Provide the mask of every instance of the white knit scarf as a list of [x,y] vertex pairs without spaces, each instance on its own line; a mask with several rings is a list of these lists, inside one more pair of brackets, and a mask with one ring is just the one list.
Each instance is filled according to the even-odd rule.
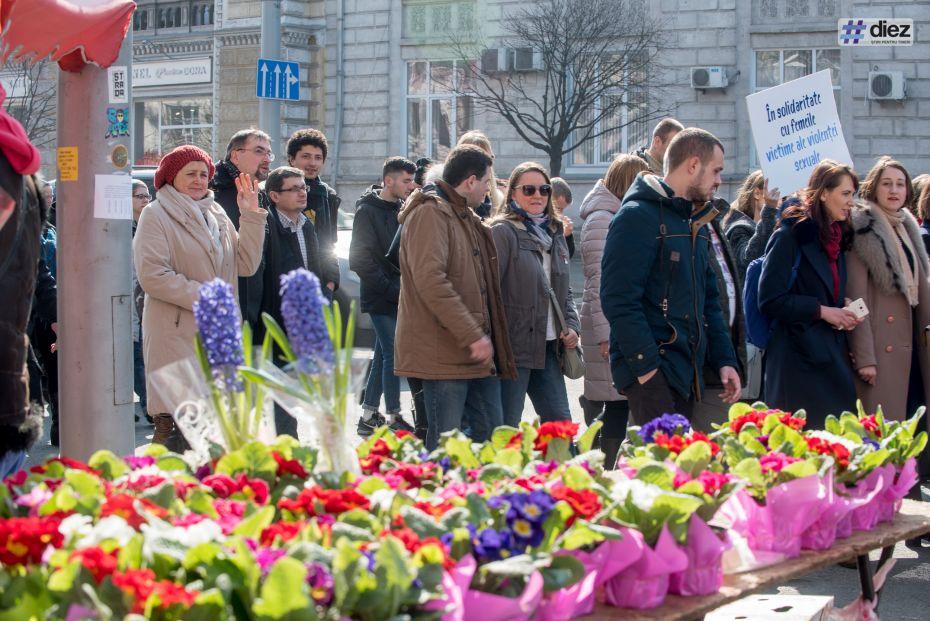
[[218,222],[211,208],[214,202],[213,193],[208,191],[207,195],[200,200],[196,200],[189,196],[180,192],[170,184],[166,184],[158,190],[157,197],[159,201],[166,202],[185,211],[203,226],[218,257],[222,251],[222,247]]

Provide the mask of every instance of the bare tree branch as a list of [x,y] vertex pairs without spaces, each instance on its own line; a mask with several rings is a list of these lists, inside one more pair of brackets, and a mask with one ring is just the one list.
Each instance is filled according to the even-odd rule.
[[[523,4],[502,18],[503,35],[498,45],[509,48],[530,48],[542,57],[543,71],[486,72],[478,61],[469,79],[453,85],[455,95],[471,97],[475,108],[499,114],[527,144],[548,154],[552,174],[560,174],[563,157],[591,140],[628,125],[641,124],[666,115],[670,109],[661,95],[659,52],[664,46],[665,36],[660,24],[648,16],[644,0],[540,0]],[[454,36],[450,46],[458,59],[480,59],[486,47]]]
[[51,145],[54,141],[56,133],[56,120],[57,96],[55,80],[48,74],[50,63],[46,58],[32,65],[21,61],[8,61],[1,69],[8,92],[4,104],[5,111],[22,124],[32,143],[39,148]]

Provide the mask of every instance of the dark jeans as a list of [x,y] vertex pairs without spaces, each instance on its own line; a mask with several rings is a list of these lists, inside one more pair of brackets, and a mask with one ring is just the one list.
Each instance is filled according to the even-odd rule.
[[601,435],[605,438],[614,438],[624,440],[630,412],[629,400],[617,400],[615,401],[589,401],[590,404],[603,412],[602,416],[603,426],[601,430]]
[[541,422],[571,420],[571,416],[564,379],[557,357],[556,348],[558,340],[547,341],[545,365],[544,369],[517,368],[518,376],[516,380],[501,380],[501,390],[504,425],[518,427],[521,420],[526,398],[528,395]]
[[365,393],[364,405],[369,409],[378,410],[383,391],[387,413],[400,413],[400,380],[394,373],[394,340],[397,320],[396,315],[370,314],[371,320],[376,336],[374,359],[371,366]]
[[428,450],[436,449],[441,433],[461,428],[463,416],[467,412],[471,427],[473,441],[482,442],[489,438],[492,431],[502,424],[501,383],[497,376],[487,378],[454,380],[422,380],[423,385],[428,424],[428,431],[426,445]]
[[654,376],[647,382],[641,385],[637,380],[623,391],[629,402],[630,416],[633,423],[640,426],[653,419],[667,413],[676,413],[681,414],[690,419],[692,414],[693,402],[689,399],[684,399],[668,385],[667,381],[662,371],[658,370]]
[[134,376],[134,391],[139,397],[139,402],[142,409],[143,413],[147,412],[147,398],[144,363],[141,339],[133,342]]

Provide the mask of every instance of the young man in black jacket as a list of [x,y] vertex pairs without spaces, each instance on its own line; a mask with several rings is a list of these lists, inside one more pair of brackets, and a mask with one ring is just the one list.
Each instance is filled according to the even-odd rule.
[[[274,160],[269,136],[261,130],[251,128],[236,132],[228,143],[225,159],[216,163],[216,172],[209,186],[214,191],[214,200],[221,205],[238,231],[239,227],[239,210],[237,202],[237,191],[234,181],[241,173],[246,173],[261,182],[268,177],[270,165]],[[238,285],[241,312],[243,319],[249,322],[252,329],[257,332],[261,332],[260,308],[262,300],[263,267],[261,264],[255,274],[249,277],[240,277]],[[264,195],[260,194],[261,207],[265,208]]]
[[287,142],[286,149],[289,165],[303,171],[307,188],[307,207],[303,213],[313,222],[319,242],[321,255],[321,282],[324,287],[329,289],[330,295],[339,287],[339,267],[335,252],[338,228],[338,210],[341,200],[333,189],[322,181],[319,176],[328,154],[328,143],[324,133],[314,129],[301,129],[293,133]]
[[350,251],[350,269],[358,274],[361,287],[361,310],[370,314],[376,337],[374,361],[371,367],[366,389],[362,415],[358,424],[358,434],[363,436],[371,434],[376,427],[384,423],[378,413],[382,392],[385,398],[388,422],[392,429],[414,431],[400,415],[400,380],[394,373],[394,338],[400,289],[400,271],[385,258],[399,226],[397,217],[403,202],[413,190],[416,164],[402,157],[392,157],[385,161],[382,171],[382,186],[372,185],[357,202]]
[[[265,184],[265,190],[269,203],[268,231],[266,237],[263,260],[264,268],[263,298],[260,311],[269,313],[279,324],[283,324],[281,312],[280,277],[295,269],[302,268],[309,270],[321,278],[320,257],[319,247],[314,225],[303,213],[307,205],[307,190],[302,170],[290,167],[280,167],[271,172]],[[275,406],[275,420],[278,433],[285,433],[296,437],[296,420]]]

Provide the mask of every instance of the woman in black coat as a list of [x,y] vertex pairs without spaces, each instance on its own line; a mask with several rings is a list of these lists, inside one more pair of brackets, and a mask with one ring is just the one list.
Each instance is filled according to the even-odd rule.
[[847,222],[858,186],[856,174],[847,165],[836,164],[817,168],[809,181],[802,203],[785,211],[781,226],[774,234],[768,247],[759,283],[759,303],[761,311],[774,321],[774,331],[765,353],[764,401],[770,406],[790,411],[805,409],[810,429],[822,429],[827,415],[840,413],[855,407],[856,395],[853,374],[845,333],[860,323],[853,312],[845,309],[846,266],[843,251],[849,246],[850,232]]

